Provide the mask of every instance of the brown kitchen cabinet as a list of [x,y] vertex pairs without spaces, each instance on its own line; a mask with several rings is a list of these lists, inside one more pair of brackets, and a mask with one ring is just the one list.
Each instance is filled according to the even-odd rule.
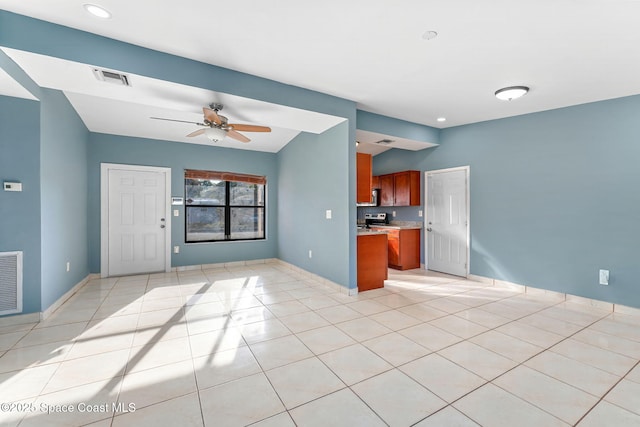
[[391,174],[379,175],[380,185],[380,206],[420,206],[420,171],[404,171]]
[[380,177],[378,176],[372,176],[372,188],[375,189],[380,189]]
[[356,203],[370,203],[372,200],[372,155],[363,153],[356,153],[357,159],[357,186]]
[[420,229],[403,229],[380,227],[370,227],[374,230],[383,230],[387,232],[388,254],[388,267],[401,270],[420,268]]
[[388,277],[388,271],[387,267],[388,261],[387,250],[388,252],[387,233],[364,233],[357,236],[357,284],[359,293],[360,292],[384,287],[384,282]]
[[380,189],[379,199],[380,201],[380,206],[394,206],[394,181],[393,174],[386,175],[379,175]]

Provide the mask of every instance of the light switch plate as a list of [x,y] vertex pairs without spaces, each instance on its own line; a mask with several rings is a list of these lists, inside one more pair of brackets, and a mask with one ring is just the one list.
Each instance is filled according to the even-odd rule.
[[602,285],[609,285],[609,270],[605,270],[601,269],[600,271],[599,269],[599,284]]
[[326,219],[332,219],[332,211],[330,210],[326,210]]

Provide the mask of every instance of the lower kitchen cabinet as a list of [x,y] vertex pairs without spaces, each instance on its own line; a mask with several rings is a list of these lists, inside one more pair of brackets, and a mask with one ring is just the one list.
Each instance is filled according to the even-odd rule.
[[383,230],[387,232],[388,250],[388,267],[401,270],[420,268],[420,229],[405,229],[381,228],[371,227],[375,230]]
[[357,236],[357,281],[358,291],[361,292],[373,289],[384,287],[384,280],[388,278],[387,261],[387,234],[383,233],[365,233]]

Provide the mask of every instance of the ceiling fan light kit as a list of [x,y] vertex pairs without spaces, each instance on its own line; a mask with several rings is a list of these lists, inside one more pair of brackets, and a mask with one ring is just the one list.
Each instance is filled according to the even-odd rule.
[[507,87],[497,90],[495,93],[496,98],[504,101],[508,101],[519,98],[525,95],[529,90],[529,88],[525,86],[510,86],[512,87]]
[[203,107],[204,123],[190,122],[181,120],[153,117],[151,119],[190,123],[205,127],[205,129],[200,129],[190,133],[186,137],[195,137],[204,134],[207,138],[213,142],[218,142],[223,140],[227,136],[241,142],[246,143],[251,140],[237,131],[250,132],[271,132],[271,128],[264,126],[228,123],[227,117],[217,114],[223,108],[223,104],[213,103],[207,107]]
[[227,136],[227,132],[224,129],[215,127],[211,127],[204,130],[204,133],[207,138],[213,142],[218,142],[222,140]]

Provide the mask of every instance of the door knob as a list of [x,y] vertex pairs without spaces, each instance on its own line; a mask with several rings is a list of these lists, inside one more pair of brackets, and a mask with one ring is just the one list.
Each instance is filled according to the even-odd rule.
[[165,227],[165,225],[163,224],[159,226],[161,227],[160,228],[164,229]]
[[430,227],[426,229],[428,230],[426,231],[431,232],[432,230],[432,228]]

